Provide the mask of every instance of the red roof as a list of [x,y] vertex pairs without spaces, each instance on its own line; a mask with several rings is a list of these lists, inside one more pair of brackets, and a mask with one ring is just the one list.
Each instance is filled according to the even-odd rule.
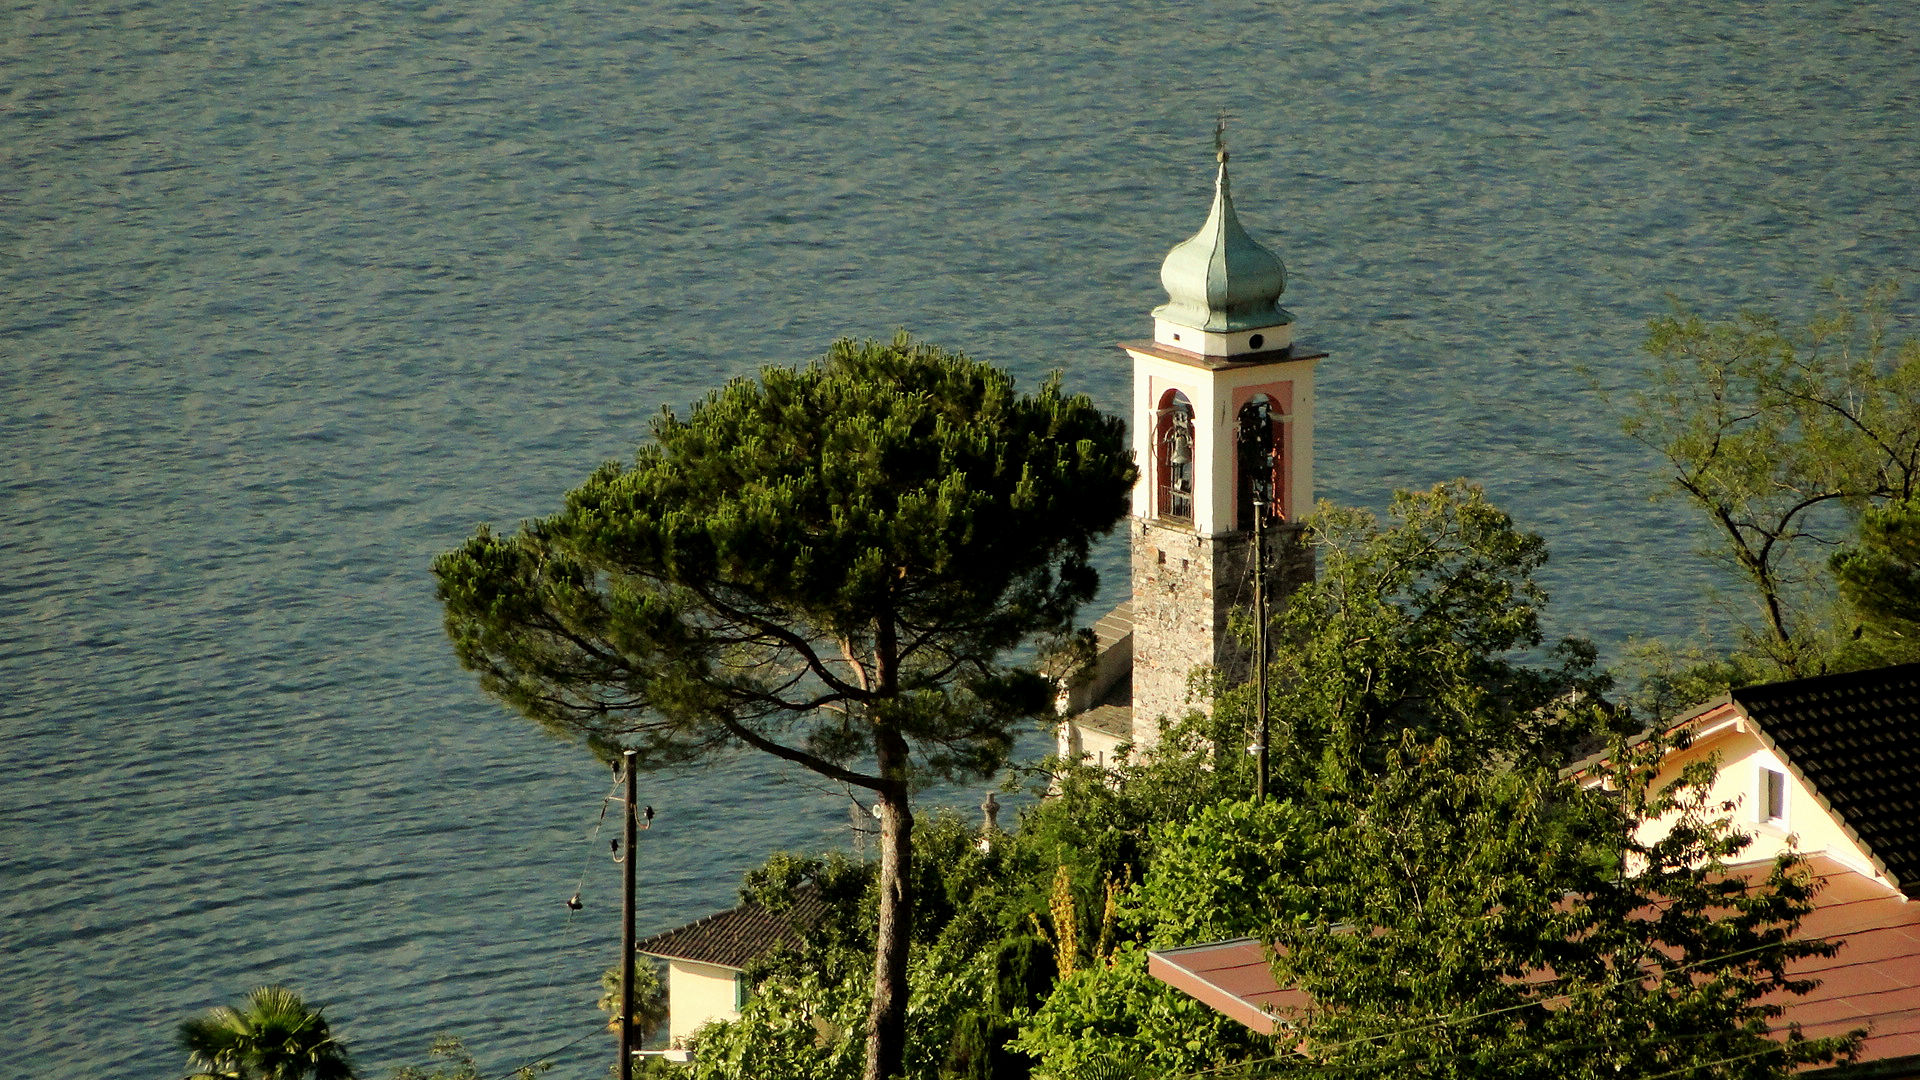
[[1789,967],[1791,975],[1821,979],[1821,985],[1805,996],[1781,995],[1777,1000],[1785,1009],[1783,1020],[1799,1022],[1808,1036],[1826,1036],[1866,1026],[1870,1031],[1858,1059],[1861,1063],[1920,1054],[1920,905],[1880,883],[1817,854],[1807,860],[1827,884],[1816,897],[1816,909],[1802,921],[1798,937],[1836,939],[1841,949],[1831,958],[1806,957]]
[[[1797,1022],[1808,1037],[1839,1034],[1862,1027],[1869,1030],[1856,1061],[1863,1063],[1920,1055],[1920,903],[1822,854],[1806,858],[1809,868],[1825,882],[1797,937],[1835,939],[1841,947],[1832,958],[1804,957],[1788,966],[1790,976],[1818,978],[1821,984],[1805,996],[1777,995],[1784,1012],[1775,1030]],[[1151,952],[1148,971],[1157,978],[1262,1034],[1273,1034],[1278,1024],[1305,1012],[1311,1001],[1305,991],[1276,985],[1264,945],[1252,938]]]

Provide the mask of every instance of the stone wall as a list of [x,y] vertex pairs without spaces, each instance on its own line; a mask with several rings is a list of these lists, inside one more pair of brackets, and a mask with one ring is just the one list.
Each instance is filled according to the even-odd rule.
[[[1239,683],[1252,678],[1250,617],[1253,598],[1250,533],[1203,537],[1180,525],[1156,521],[1132,523],[1133,647],[1132,694],[1134,739],[1142,747],[1156,742],[1164,719],[1210,708],[1212,682]],[[1278,525],[1268,532],[1270,608],[1275,611],[1299,584],[1313,577],[1313,557],[1297,526]]]

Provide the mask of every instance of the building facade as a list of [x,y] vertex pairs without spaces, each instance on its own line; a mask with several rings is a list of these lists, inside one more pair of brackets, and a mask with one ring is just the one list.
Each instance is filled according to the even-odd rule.
[[1232,199],[1225,149],[1218,156],[1214,200],[1201,230],[1168,252],[1160,276],[1169,300],[1153,311],[1153,337],[1120,345],[1132,361],[1133,387],[1130,423],[1140,477],[1133,493],[1130,529],[1132,586],[1130,600],[1097,623],[1098,657],[1092,669],[1066,687],[1060,751],[1104,763],[1121,745],[1151,746],[1168,720],[1210,708],[1214,686],[1244,681],[1253,669],[1249,635],[1256,533],[1263,542],[1269,595],[1277,603],[1314,573],[1297,521],[1313,504],[1314,371],[1323,354],[1296,342],[1294,316],[1278,303],[1286,283],[1285,265],[1241,226]]

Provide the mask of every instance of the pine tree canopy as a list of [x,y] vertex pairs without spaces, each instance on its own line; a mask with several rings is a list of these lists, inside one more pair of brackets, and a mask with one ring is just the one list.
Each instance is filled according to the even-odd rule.
[[1003,657],[1037,635],[1063,631],[1096,584],[1088,547],[1122,516],[1133,475],[1120,422],[1060,390],[1058,378],[1025,395],[998,369],[901,335],[890,343],[837,341],[823,360],[728,383],[682,417],[663,411],[630,467],[609,462],[568,495],[563,510],[504,536],[485,528],[434,563],[448,629],[460,658],[489,692],[556,731],[640,751],[647,765],[687,760],[729,747],[751,746],[865,787],[877,779],[848,765],[872,752],[875,727],[899,732],[918,753],[917,774],[980,775],[1005,760],[1012,722],[1046,711],[1050,693],[1038,676]]
[[1005,372],[901,335],[890,343],[837,341],[823,360],[801,369],[772,367],[713,392],[683,419],[665,411],[630,467],[607,464],[567,496],[563,510],[502,537],[484,528],[434,565],[455,651],[488,691],[556,732],[584,737],[600,750],[633,749],[641,766],[686,761],[736,747],[754,748],[873,793],[880,820],[881,887],[865,1077],[887,1080],[900,1072],[905,1051],[907,935],[912,916],[911,793],[916,780],[988,775],[1007,759],[1017,722],[1051,714],[1052,683],[1008,656],[1040,635],[1067,635],[1075,612],[1096,590],[1089,545],[1122,517],[1135,472],[1125,453],[1123,425],[1049,380],[1034,395],[1018,394]]

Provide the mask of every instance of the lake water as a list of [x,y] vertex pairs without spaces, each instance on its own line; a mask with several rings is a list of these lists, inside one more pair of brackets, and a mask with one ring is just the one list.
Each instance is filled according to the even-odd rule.
[[[543,514],[599,461],[628,454],[650,415],[764,363],[807,360],[837,335],[888,335],[898,326],[1011,368],[1029,385],[1055,366],[1109,409],[1125,404],[1128,368],[1111,342],[1146,333],[1162,254],[1200,225],[1210,192],[1212,118],[1227,111],[1242,219],[1288,261],[1302,336],[1334,354],[1321,368],[1319,493],[1373,506],[1392,488],[1471,476],[1552,545],[1556,628],[1618,642],[1701,625],[1695,534],[1675,507],[1647,504],[1653,460],[1620,436],[1579,370],[1618,388],[1630,381],[1644,324],[1673,293],[1705,307],[1802,308],[1823,278],[1915,277],[1920,241],[1920,20],[1907,0],[1742,3],[1676,0],[1520,5],[1490,1],[987,5],[806,0],[591,3],[134,2],[96,6],[0,1],[0,799],[0,1076],[52,1080],[177,1077],[176,1021],[276,979],[323,1000],[370,1074],[422,1058],[433,1032],[463,1032],[491,1072],[556,1049],[566,1077],[602,1076],[595,979],[616,955],[617,878],[592,825],[611,776],[483,698],[444,644],[427,564],[478,524]],[[655,930],[729,903],[739,874],[774,848],[845,843],[843,798],[757,759],[648,779],[659,821],[643,843],[642,923]],[[1125,590],[1117,540],[1105,556],[1107,600]],[[561,904],[584,877],[585,910]]]

